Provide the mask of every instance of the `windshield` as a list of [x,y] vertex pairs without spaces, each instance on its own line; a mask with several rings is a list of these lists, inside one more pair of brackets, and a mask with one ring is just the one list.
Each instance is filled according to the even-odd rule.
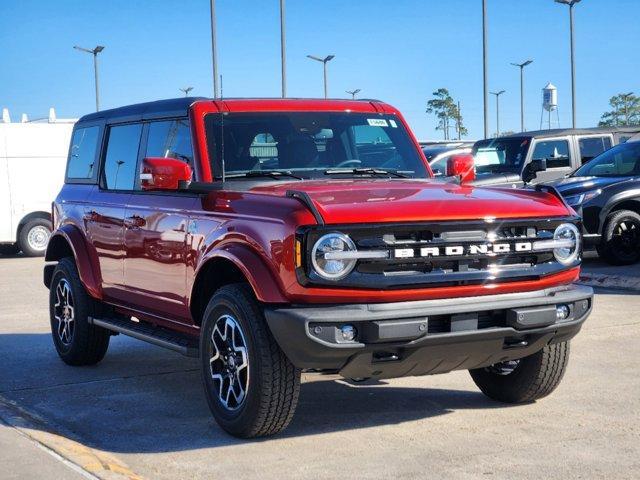
[[629,176],[640,175],[640,142],[629,142],[617,146],[611,149],[606,151],[585,164],[573,173],[572,176],[595,176],[602,177]]
[[530,137],[504,137],[506,138],[489,139],[478,141],[473,148],[474,162],[477,174],[490,173],[519,173],[525,160],[530,143]]
[[212,170],[216,179],[221,179],[222,164],[221,159],[224,154],[225,173],[227,178],[256,176],[265,171],[265,178],[280,178],[279,171],[302,178],[323,177],[327,175],[373,175],[388,172],[412,178],[429,178],[424,162],[402,123],[392,115],[360,114],[344,112],[270,112],[266,113],[249,113],[209,114],[205,119],[207,138]]

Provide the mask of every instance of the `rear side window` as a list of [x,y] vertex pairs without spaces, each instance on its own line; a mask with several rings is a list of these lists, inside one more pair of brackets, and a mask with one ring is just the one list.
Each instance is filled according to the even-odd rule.
[[181,160],[187,163],[193,168],[193,154],[189,124],[187,119],[177,119],[177,120],[153,122],[149,124],[149,130],[145,157],[156,157],[173,158]]
[[100,130],[98,126],[79,128],[75,129],[71,141],[70,150],[67,167],[67,179],[71,184],[75,181],[88,181],[96,178],[97,169],[95,163]]
[[588,137],[579,139],[579,146],[581,159],[581,163],[584,163],[599,155],[610,148],[611,148],[612,144],[610,137]]
[[109,129],[108,141],[104,163],[103,176],[103,186],[108,189],[113,190],[133,190],[136,178],[136,170],[140,140],[142,128],[142,124],[129,124],[131,125],[116,126]]
[[546,160],[547,166],[549,168],[557,168],[570,167],[571,165],[569,150],[569,145],[567,140],[547,140],[538,142],[535,145],[532,158],[534,160]]

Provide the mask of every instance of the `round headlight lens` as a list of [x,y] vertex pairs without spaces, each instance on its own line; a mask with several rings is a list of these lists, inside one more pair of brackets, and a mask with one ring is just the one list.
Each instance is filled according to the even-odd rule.
[[572,224],[566,223],[558,226],[554,233],[554,240],[563,242],[566,245],[552,250],[557,261],[565,265],[568,265],[574,262],[578,257],[580,253],[580,233],[577,227]]
[[336,253],[338,257],[340,253],[356,251],[356,247],[353,241],[346,235],[339,233],[332,233],[322,236],[315,244],[311,253],[311,258],[313,267],[317,274],[326,279],[333,280],[338,280],[348,275],[352,270],[356,263],[356,259],[343,258],[326,258],[328,254]]

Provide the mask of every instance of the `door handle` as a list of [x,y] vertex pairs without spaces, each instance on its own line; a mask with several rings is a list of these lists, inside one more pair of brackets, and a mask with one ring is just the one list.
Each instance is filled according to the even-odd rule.
[[128,217],[127,217],[125,221],[125,224],[128,228],[135,229],[143,227],[146,225],[146,220],[142,217],[138,215],[133,215]]

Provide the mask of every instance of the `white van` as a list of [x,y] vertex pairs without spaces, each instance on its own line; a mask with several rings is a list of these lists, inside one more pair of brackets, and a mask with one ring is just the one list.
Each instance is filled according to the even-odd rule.
[[51,231],[51,204],[64,183],[65,167],[71,134],[75,120],[57,120],[51,108],[49,118],[44,121],[29,122],[25,115],[20,123],[11,123],[6,108],[3,112],[3,120],[0,124],[0,253],[17,253],[20,249],[26,256],[44,255]]

